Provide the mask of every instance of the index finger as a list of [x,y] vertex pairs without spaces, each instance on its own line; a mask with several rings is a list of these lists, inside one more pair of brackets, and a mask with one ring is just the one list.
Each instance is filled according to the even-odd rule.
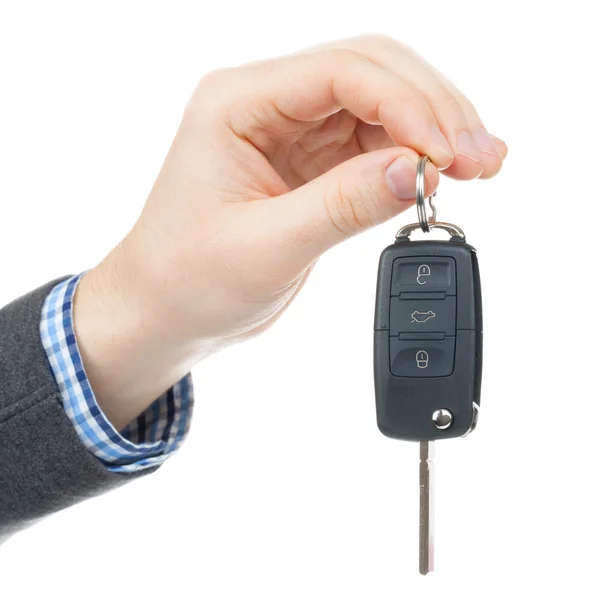
[[249,65],[240,69],[239,74],[244,90],[231,117],[231,124],[237,132],[246,137],[251,136],[253,124],[262,130],[288,133],[301,123],[318,121],[345,108],[364,122],[382,125],[396,144],[409,147],[428,156],[438,168],[445,168],[452,164],[454,157],[451,147],[441,132],[435,116],[423,95],[407,80],[376,65],[359,53],[348,49],[336,49],[309,54],[295,55],[276,60]]

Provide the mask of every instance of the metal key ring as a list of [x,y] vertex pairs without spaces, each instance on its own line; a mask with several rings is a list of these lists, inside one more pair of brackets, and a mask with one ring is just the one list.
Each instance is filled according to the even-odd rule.
[[[456,225],[449,223],[436,221],[435,223],[429,223],[430,229],[440,229],[445,231],[450,234],[451,237],[461,241],[466,241],[466,236],[462,229]],[[402,226],[396,234],[396,242],[408,239],[411,233],[420,227],[420,223],[414,223]]]
[[416,202],[419,224],[422,231],[426,233],[430,232],[430,224],[436,223],[436,218],[437,212],[433,200],[437,193],[435,191],[428,199],[428,200],[432,213],[431,217],[427,218],[425,202],[425,177],[426,163],[431,160],[424,154],[419,160],[417,167],[416,180]]

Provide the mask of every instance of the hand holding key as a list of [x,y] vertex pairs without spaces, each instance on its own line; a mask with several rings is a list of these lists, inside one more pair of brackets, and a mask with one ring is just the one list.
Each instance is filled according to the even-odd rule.
[[296,296],[318,257],[327,249],[361,231],[396,215],[413,204],[416,166],[420,153],[432,159],[425,175],[428,194],[438,185],[438,168],[452,178],[467,179],[492,177],[500,169],[507,147],[499,140],[488,135],[474,107],[450,82],[407,47],[387,38],[369,35],[309,50],[302,53],[212,73],[200,82],[184,114],[178,132],[146,204],[134,228],[103,262],[84,276],[76,296],[75,325],[88,374],[102,408],[117,427],[129,422],[196,362],[225,345],[259,333],[272,324]]

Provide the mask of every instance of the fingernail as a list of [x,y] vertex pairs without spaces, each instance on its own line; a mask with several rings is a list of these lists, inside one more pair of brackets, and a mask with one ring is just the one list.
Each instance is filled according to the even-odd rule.
[[496,156],[500,156],[497,150],[495,143],[487,132],[483,127],[478,127],[473,132],[473,137],[475,141],[481,152],[484,152]]
[[440,152],[452,158],[454,157],[453,151],[448,141],[441,131],[437,124],[433,124],[431,127],[431,137],[432,143],[436,148]]
[[490,134],[489,134],[491,138],[495,145],[497,151],[500,156],[502,157],[502,155],[506,153],[507,149],[507,144],[502,139],[497,137],[497,136]]
[[457,137],[457,145],[460,154],[482,165],[479,154],[480,151],[478,146],[474,139],[468,131],[461,131]]
[[414,199],[416,191],[416,163],[405,156],[400,156],[389,165],[386,171],[386,180],[389,187],[392,192],[397,199],[407,200]]

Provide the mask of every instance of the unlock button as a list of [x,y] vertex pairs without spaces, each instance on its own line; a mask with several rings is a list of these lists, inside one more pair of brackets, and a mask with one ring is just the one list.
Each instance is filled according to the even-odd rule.
[[402,257],[394,259],[390,294],[394,296],[406,292],[443,292],[449,295],[456,295],[456,264],[453,258],[436,256],[426,257]]
[[429,280],[430,282],[431,274],[431,268],[428,264],[423,264],[418,267],[416,280],[419,285],[426,285]]

